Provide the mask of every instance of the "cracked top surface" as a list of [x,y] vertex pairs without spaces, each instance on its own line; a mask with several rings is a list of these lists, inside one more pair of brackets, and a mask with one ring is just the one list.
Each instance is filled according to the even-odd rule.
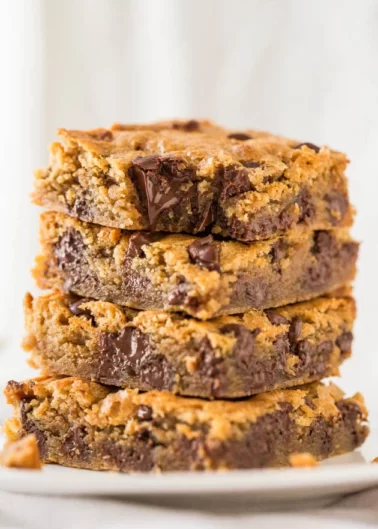
[[265,170],[254,171],[256,184],[263,172],[272,176],[272,169],[282,172],[292,165],[297,167],[290,176],[295,180],[295,174],[300,166],[307,166],[308,171],[314,162],[319,168],[332,158],[332,162],[341,164],[345,167],[348,161],[346,156],[325,146],[319,147],[309,143],[304,143],[269,133],[250,129],[241,131],[229,130],[208,121],[196,121],[198,127],[188,128],[187,124],[191,122],[179,121],[168,121],[142,125],[114,125],[108,129],[101,128],[86,131],[59,129],[57,133],[68,148],[77,147],[101,157],[121,160],[126,158],[130,152],[134,157],[140,156],[172,154],[192,160],[203,161],[200,173],[203,176],[212,176],[211,167],[218,161],[227,165],[252,160],[264,163]]

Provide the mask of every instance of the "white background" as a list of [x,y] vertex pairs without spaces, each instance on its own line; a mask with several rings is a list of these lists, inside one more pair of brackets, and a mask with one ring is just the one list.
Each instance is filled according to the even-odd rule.
[[371,408],[375,402],[375,382],[378,371],[378,319],[377,302],[378,244],[378,2],[372,0],[85,0],[1,0],[0,5],[0,146],[1,150],[0,231],[0,382],[10,377],[19,378],[26,375],[25,357],[18,345],[22,335],[22,299],[26,290],[34,288],[29,272],[37,247],[37,209],[29,204],[33,168],[47,163],[47,143],[54,139],[56,127],[87,128],[109,124],[115,121],[145,121],[173,117],[209,117],[227,126],[260,128],[347,152],[352,162],[349,169],[351,196],[358,212],[354,233],[362,243],[356,291],[359,309],[354,358],[343,367],[343,387],[365,391]]

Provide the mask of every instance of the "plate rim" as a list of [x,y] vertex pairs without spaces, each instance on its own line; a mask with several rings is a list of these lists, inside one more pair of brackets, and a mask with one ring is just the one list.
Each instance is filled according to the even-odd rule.
[[[46,465],[42,471],[0,468],[0,491],[26,492],[30,494],[59,494],[100,495],[155,496],[172,495],[176,496],[187,495],[234,493],[264,494],[289,494],[293,491],[324,488],[324,491],[332,489],[347,489],[355,487],[367,488],[378,484],[378,465],[365,463],[354,463],[350,464],[336,464],[311,468],[268,469],[254,470],[239,470],[219,472],[173,472],[149,474],[134,473],[126,474],[114,472],[63,468],[56,465]],[[88,480],[90,475],[97,478]]]

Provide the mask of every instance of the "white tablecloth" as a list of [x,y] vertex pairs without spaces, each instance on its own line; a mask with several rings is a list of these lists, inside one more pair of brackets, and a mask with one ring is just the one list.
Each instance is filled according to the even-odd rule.
[[335,528],[346,529],[372,527],[378,526],[378,489],[346,497],[329,508],[310,511],[264,513],[258,512],[248,512],[247,504],[240,513],[240,508],[225,510],[221,502],[217,505],[212,504],[211,510],[196,510],[195,506],[190,510],[182,510],[176,506],[168,507],[160,507],[156,505],[146,505],[120,500],[92,498],[78,498],[44,497],[0,492],[0,529],[110,529],[139,528],[163,529],[176,528],[181,529],[194,528],[198,529],[219,528],[245,528],[268,529],[274,528],[285,529],[304,529]]

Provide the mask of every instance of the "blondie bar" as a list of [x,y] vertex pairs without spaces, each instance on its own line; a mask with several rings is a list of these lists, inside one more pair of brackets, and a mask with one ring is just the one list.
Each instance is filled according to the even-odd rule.
[[288,466],[291,454],[305,452],[314,456],[317,460],[350,451],[362,444],[368,433],[365,408],[361,394],[347,399],[335,385],[326,386],[316,383],[291,390],[287,389],[263,393],[243,401],[209,401],[179,397],[167,392],[154,391],[139,394],[134,390],[120,390],[75,378],[42,378],[21,383],[9,382],[6,391],[7,401],[15,406],[15,416],[7,422],[5,430],[9,439],[14,440],[30,433],[36,434],[43,462],[96,470],[141,471],[213,470]]
[[309,143],[304,143],[253,130],[231,131],[204,121],[189,120],[165,122],[142,126],[115,125],[110,129],[83,131],[61,129],[57,132],[61,140],[51,145],[49,168],[36,171],[34,199],[36,203],[81,219],[110,227],[133,230],[199,233],[205,230],[245,242],[270,238],[286,232],[290,229],[325,229],[350,225],[352,221],[352,210],[349,203],[345,171],[348,160],[344,154]]
[[353,299],[349,297],[320,298],[310,301],[264,311],[254,310],[239,316],[223,316],[208,322],[203,322],[177,314],[149,311],[138,312],[105,302],[63,295],[57,292],[34,299],[29,293],[25,298],[26,328],[28,333],[24,340],[24,348],[31,352],[31,363],[48,375],[67,375],[84,378],[105,384],[144,390],[167,390],[182,395],[209,398],[239,398],[266,391],[305,383],[338,373],[338,366],[350,354],[355,307]]
[[351,281],[354,277],[358,246],[346,230],[292,232],[280,237],[248,244],[233,241],[215,240],[213,236],[199,237],[181,234],[133,233],[86,223],[61,213],[48,212],[42,215],[41,222],[42,255],[38,258],[34,273],[39,287],[62,289],[83,296],[146,310],[182,311],[200,319],[209,319],[219,315],[245,312],[253,308],[264,309],[313,298]]

